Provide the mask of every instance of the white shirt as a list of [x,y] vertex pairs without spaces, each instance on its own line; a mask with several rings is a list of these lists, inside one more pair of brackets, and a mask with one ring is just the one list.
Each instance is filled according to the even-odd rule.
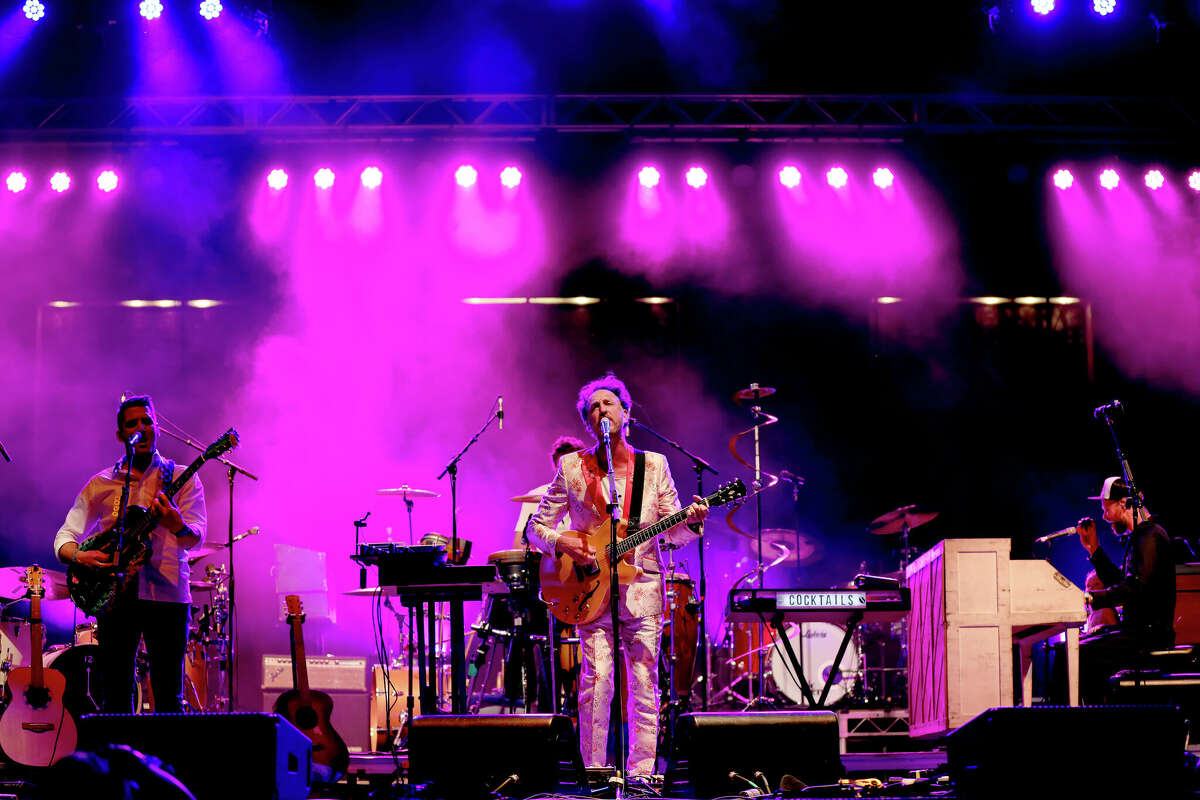
[[[123,463],[95,474],[81,490],[54,540],[54,552],[56,560],[61,547],[68,542],[80,543],[88,538],[113,526],[118,515],[124,477]],[[190,602],[190,566],[187,560],[187,550],[179,545],[177,537],[160,525],[151,533],[151,558],[138,574],[138,595],[139,599],[168,602]],[[204,542],[207,522],[203,488],[197,476],[193,476],[173,497],[185,525]],[[149,509],[157,492],[164,487],[161,482],[163,459],[156,451],[149,467],[140,479],[134,477],[130,484],[129,505]],[[186,466],[177,466],[174,475],[177,479]]]

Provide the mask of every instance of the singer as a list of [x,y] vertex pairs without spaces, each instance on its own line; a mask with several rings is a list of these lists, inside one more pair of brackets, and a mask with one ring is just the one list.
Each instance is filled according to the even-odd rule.
[[[554,479],[534,515],[527,534],[531,544],[543,553],[565,552],[581,563],[596,558],[589,545],[554,532],[558,523],[569,512],[573,529],[588,530],[608,523],[608,492],[601,420],[609,420],[613,464],[622,518],[630,518],[632,488],[643,471],[639,521],[641,528],[681,509],[666,457],[653,452],[640,453],[627,443],[628,421],[632,401],[626,385],[611,372],[579,389],[576,410],[597,446],[562,456]],[[658,662],[662,630],[663,591],[658,540],[651,540],[633,551],[633,560],[643,573],[631,584],[621,586],[619,601],[621,641],[626,660],[630,690],[628,716],[631,736],[627,765],[630,776],[648,776],[654,773],[659,711]],[[578,698],[580,749],[586,766],[605,765],[610,712],[615,687],[611,615],[607,612],[591,623],[578,628],[584,658]],[[709,508],[697,496],[688,510],[688,529],[679,528],[660,537],[681,545],[699,535]]]
[[174,464],[163,458],[156,449],[158,430],[153,402],[149,396],[134,396],[122,401],[117,413],[117,439],[125,443],[138,439],[129,456],[96,474],[84,485],[54,540],[54,551],[61,562],[74,562],[96,570],[112,566],[112,558],[97,550],[83,551],[77,545],[95,533],[110,528],[116,522],[127,467],[131,467],[130,504],[152,509],[161,515],[159,526],[152,533],[150,561],[139,571],[135,595],[121,597],[110,612],[100,615],[98,633],[100,666],[103,688],[103,711],[107,713],[130,713],[133,709],[135,661],[139,640],[144,637],[149,659],[151,687],[157,713],[180,713],[183,709],[183,665],[190,614],[190,572],[186,551],[202,542],[206,529],[206,509],[202,485],[194,475],[171,500],[162,491],[166,472],[174,472]]

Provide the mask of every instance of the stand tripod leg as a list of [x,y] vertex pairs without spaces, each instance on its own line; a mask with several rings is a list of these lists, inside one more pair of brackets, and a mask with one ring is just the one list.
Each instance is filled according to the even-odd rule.
[[823,709],[835,677],[840,675],[840,665],[852,636],[863,616],[861,612],[856,612],[850,616],[845,634],[841,642],[828,679],[824,684],[820,698],[818,707]]
[[[816,709],[824,706],[816,703],[810,687],[805,676],[800,662],[795,653],[780,616],[776,616],[772,621],[771,625],[777,632],[779,641],[783,644],[785,652],[794,671],[803,696],[810,708]],[[843,641],[843,651],[845,643]]]

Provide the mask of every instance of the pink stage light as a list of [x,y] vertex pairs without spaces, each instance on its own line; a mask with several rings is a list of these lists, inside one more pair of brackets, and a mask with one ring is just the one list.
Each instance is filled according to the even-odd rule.
[[24,191],[27,186],[27,179],[25,175],[18,171],[13,171],[6,177],[6,186],[9,191],[15,194]]
[[653,188],[657,186],[661,179],[661,174],[654,166],[643,166],[638,174],[638,178],[640,185],[646,188]]
[[1200,170],[1195,170],[1190,173],[1187,180],[1189,188],[1196,192],[1200,192]]
[[1116,0],[1093,0],[1093,11],[1100,16],[1107,16],[1115,11],[1116,4]]
[[328,190],[334,185],[335,179],[335,173],[329,168],[320,168],[314,175],[314,182],[317,187],[324,190]]
[[791,189],[799,186],[801,179],[801,174],[798,168],[791,165],[782,168],[779,172],[779,182],[785,187]]
[[377,166],[369,166],[362,171],[361,176],[361,182],[364,187],[370,189],[376,189],[382,184],[382,172]]
[[160,18],[163,12],[163,6],[160,0],[143,0],[139,5],[139,12],[142,17],[148,20],[154,20]]
[[500,180],[503,186],[510,189],[514,189],[519,186],[522,180],[522,172],[515,166],[508,166],[503,169],[500,174]]
[[223,7],[220,0],[203,0],[200,5],[199,12],[201,16],[210,21],[217,18],[223,12]]
[[1064,168],[1056,171],[1053,176],[1053,184],[1060,190],[1065,190],[1071,187],[1075,181],[1073,175],[1069,170]]
[[687,170],[685,177],[687,184],[695,189],[700,189],[706,185],[708,178],[706,171],[702,167],[694,166]]
[[267,177],[267,182],[269,187],[274,190],[279,191],[285,188],[288,183],[288,175],[285,170],[277,168],[270,171]]
[[38,0],[26,0],[23,6],[23,11],[26,18],[35,22],[41,20],[45,15],[45,6]]
[[836,189],[840,189],[846,186],[848,182],[848,175],[845,169],[841,167],[833,167],[827,173],[826,177],[830,186]]
[[1099,177],[1099,182],[1102,187],[1110,191],[1116,188],[1119,184],[1119,176],[1115,169],[1108,168],[1103,170]]
[[463,165],[458,167],[455,173],[455,178],[456,182],[460,187],[467,188],[472,187],[477,182],[478,174],[477,169],[470,165]]
[[1165,184],[1165,176],[1159,169],[1153,169],[1146,172],[1144,178],[1144,182],[1147,187],[1152,190],[1158,190]]
[[873,175],[873,181],[876,186],[882,189],[892,186],[894,180],[894,176],[890,169],[884,167],[876,169]]
[[69,174],[64,171],[58,171],[53,174],[50,179],[50,185],[53,190],[60,193],[67,191],[70,187],[71,181]]
[[104,170],[97,176],[97,185],[100,190],[107,193],[114,191],[118,185],[118,177],[114,170]]
[[1053,11],[1055,7],[1055,0],[1031,0],[1031,5],[1034,12],[1041,15],[1047,15]]

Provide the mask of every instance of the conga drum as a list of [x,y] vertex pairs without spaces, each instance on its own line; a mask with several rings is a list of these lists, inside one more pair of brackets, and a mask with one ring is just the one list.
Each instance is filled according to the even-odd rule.
[[664,625],[661,652],[666,659],[674,658],[674,685],[676,695],[683,699],[690,694],[697,653],[699,629],[699,604],[695,594],[695,584],[687,574],[675,572],[664,577],[664,600],[663,605]]

